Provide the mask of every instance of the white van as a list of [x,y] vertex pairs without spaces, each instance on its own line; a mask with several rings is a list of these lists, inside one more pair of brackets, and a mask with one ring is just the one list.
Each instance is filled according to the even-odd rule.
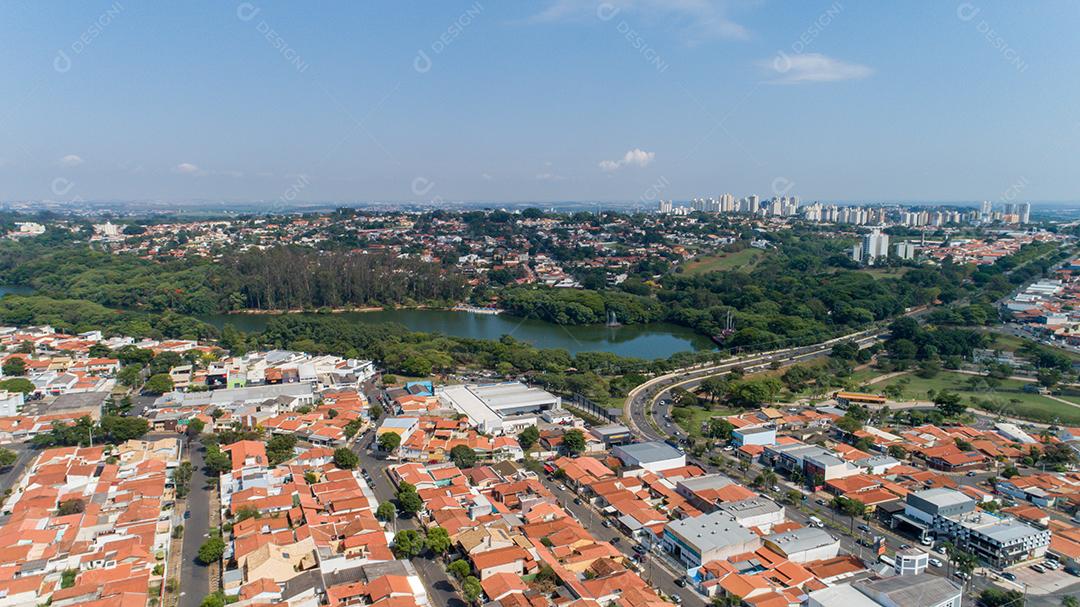
[[815,516],[809,516],[809,522],[811,526],[816,527],[823,528],[824,524],[822,520]]

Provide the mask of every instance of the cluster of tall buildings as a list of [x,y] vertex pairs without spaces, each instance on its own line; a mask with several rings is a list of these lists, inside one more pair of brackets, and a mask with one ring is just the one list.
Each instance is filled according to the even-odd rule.
[[776,196],[769,200],[763,202],[756,194],[737,199],[732,194],[726,193],[714,198],[696,198],[690,201],[689,206],[683,205],[676,206],[671,200],[659,202],[658,212],[662,214],[687,215],[693,212],[700,212],[720,214],[729,213],[738,213],[759,215],[782,216],[786,217],[797,215],[799,208],[799,198],[795,196]]
[[1030,216],[1031,204],[1026,202],[1016,203],[1011,202],[1003,204],[1000,211],[994,211],[992,202],[987,201],[983,201],[980,208],[979,218],[981,222],[988,223],[999,221],[1005,223],[1018,223],[1023,224],[1030,223]]
[[906,208],[895,206],[869,206],[824,204],[817,202],[802,207],[797,196],[777,196],[763,202],[756,194],[737,199],[731,194],[723,194],[716,197],[692,199],[688,205],[677,205],[672,201],[659,201],[658,212],[662,214],[687,215],[693,212],[721,214],[736,213],[780,217],[798,217],[813,222],[860,225],[899,225],[914,227],[988,223],[1025,224],[1030,222],[1030,203],[1004,203],[998,211],[990,201],[983,201],[979,210],[958,208]]

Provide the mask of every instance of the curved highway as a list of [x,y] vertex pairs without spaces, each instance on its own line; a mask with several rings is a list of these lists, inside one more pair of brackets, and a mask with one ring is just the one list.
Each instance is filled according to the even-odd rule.
[[[828,355],[835,344],[851,340],[863,348],[881,339],[881,329],[875,328],[850,334],[813,345],[764,352],[731,359],[720,364],[682,369],[652,379],[633,389],[628,395],[624,405],[624,415],[631,429],[637,434],[648,440],[663,440],[678,432],[674,425],[667,421],[664,415],[655,416],[656,401],[669,398],[670,391],[676,387],[692,389],[708,378],[727,374],[737,367],[746,372],[761,371],[777,362],[781,367]],[[654,416],[650,421],[650,411]]]

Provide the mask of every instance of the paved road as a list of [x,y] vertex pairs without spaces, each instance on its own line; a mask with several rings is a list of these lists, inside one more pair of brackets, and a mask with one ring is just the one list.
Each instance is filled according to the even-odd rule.
[[4,494],[8,489],[12,489],[16,484],[28,465],[36,458],[38,452],[30,447],[28,443],[16,443],[2,446],[16,453],[17,458],[14,464],[10,467],[0,471],[0,495]]
[[180,580],[181,597],[178,607],[198,607],[209,591],[209,568],[197,562],[196,558],[200,545],[206,540],[209,527],[209,491],[205,488],[211,480],[203,471],[203,454],[201,446],[196,442],[192,442],[189,454],[194,470],[191,482],[191,491],[187,498],[187,508],[191,513],[190,517],[183,522],[185,529],[183,539],[183,562]]
[[[541,480],[558,499],[564,509],[568,510],[597,540],[608,542],[629,557],[634,556],[633,547],[636,542],[615,528],[603,526],[604,517],[595,510],[584,503],[580,504],[574,503],[575,493],[569,489],[562,489],[560,484],[549,479],[545,475],[541,475]],[[691,589],[677,586],[675,582],[676,576],[662,564],[656,555],[648,554],[642,564],[641,577],[654,588],[670,596],[676,594],[680,596],[683,605],[689,607],[699,607],[706,604],[704,598]]]
[[[434,605],[441,607],[468,607],[451,582],[441,562],[423,557],[411,559],[414,566],[427,587],[430,598]],[[369,454],[368,449],[376,438],[373,429],[361,437],[354,443],[353,450],[359,457],[361,469],[367,471],[372,480],[372,489],[380,504],[393,501],[396,491],[386,472],[389,462]],[[421,528],[416,518],[398,518],[395,524],[398,530]]]

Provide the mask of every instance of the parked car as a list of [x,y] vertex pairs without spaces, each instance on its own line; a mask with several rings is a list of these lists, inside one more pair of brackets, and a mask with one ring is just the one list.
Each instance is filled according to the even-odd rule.
[[823,498],[819,498],[814,501],[819,505],[821,505],[823,506],[827,504],[826,500],[823,499]]
[[672,594],[671,597],[672,601],[676,604],[681,604],[682,602],[681,596],[677,594]]
[[870,532],[870,527],[864,524],[860,524],[858,527],[859,530],[866,532]]
[[621,539],[620,536],[616,536],[612,538],[611,541],[612,544],[616,544],[620,543]]
[[184,513],[183,518],[185,519],[189,519],[191,516],[191,512],[190,510],[186,510]]
[[1050,570],[1056,570],[1061,566],[1057,561],[1049,560],[1045,560],[1042,564],[1043,567]]
[[920,544],[921,544],[925,546],[932,546],[934,542],[934,538],[928,536],[926,537],[920,538]]
[[686,587],[687,583],[685,578],[683,577],[679,577],[674,580],[676,585],[680,587]]
[[612,525],[611,521],[605,519],[602,523],[602,526],[608,528],[610,528]]
[[901,544],[899,547],[900,550],[905,550],[911,548],[911,546],[907,544]]
[[973,470],[974,471],[970,471],[965,475],[968,477],[973,477],[977,476],[977,472]]
[[1030,566],[1031,569],[1041,574],[1046,572],[1046,570],[1042,565],[1036,564],[1034,564]]
[[580,498],[576,497],[573,499],[574,503],[579,505],[582,504],[582,500]]
[[1015,581],[1016,579],[1016,575],[1010,572],[1005,572],[1001,574],[1003,578],[1010,581]]
[[940,559],[933,557],[929,559],[929,563],[933,566],[935,567],[939,567],[939,568],[944,566],[944,564]]

